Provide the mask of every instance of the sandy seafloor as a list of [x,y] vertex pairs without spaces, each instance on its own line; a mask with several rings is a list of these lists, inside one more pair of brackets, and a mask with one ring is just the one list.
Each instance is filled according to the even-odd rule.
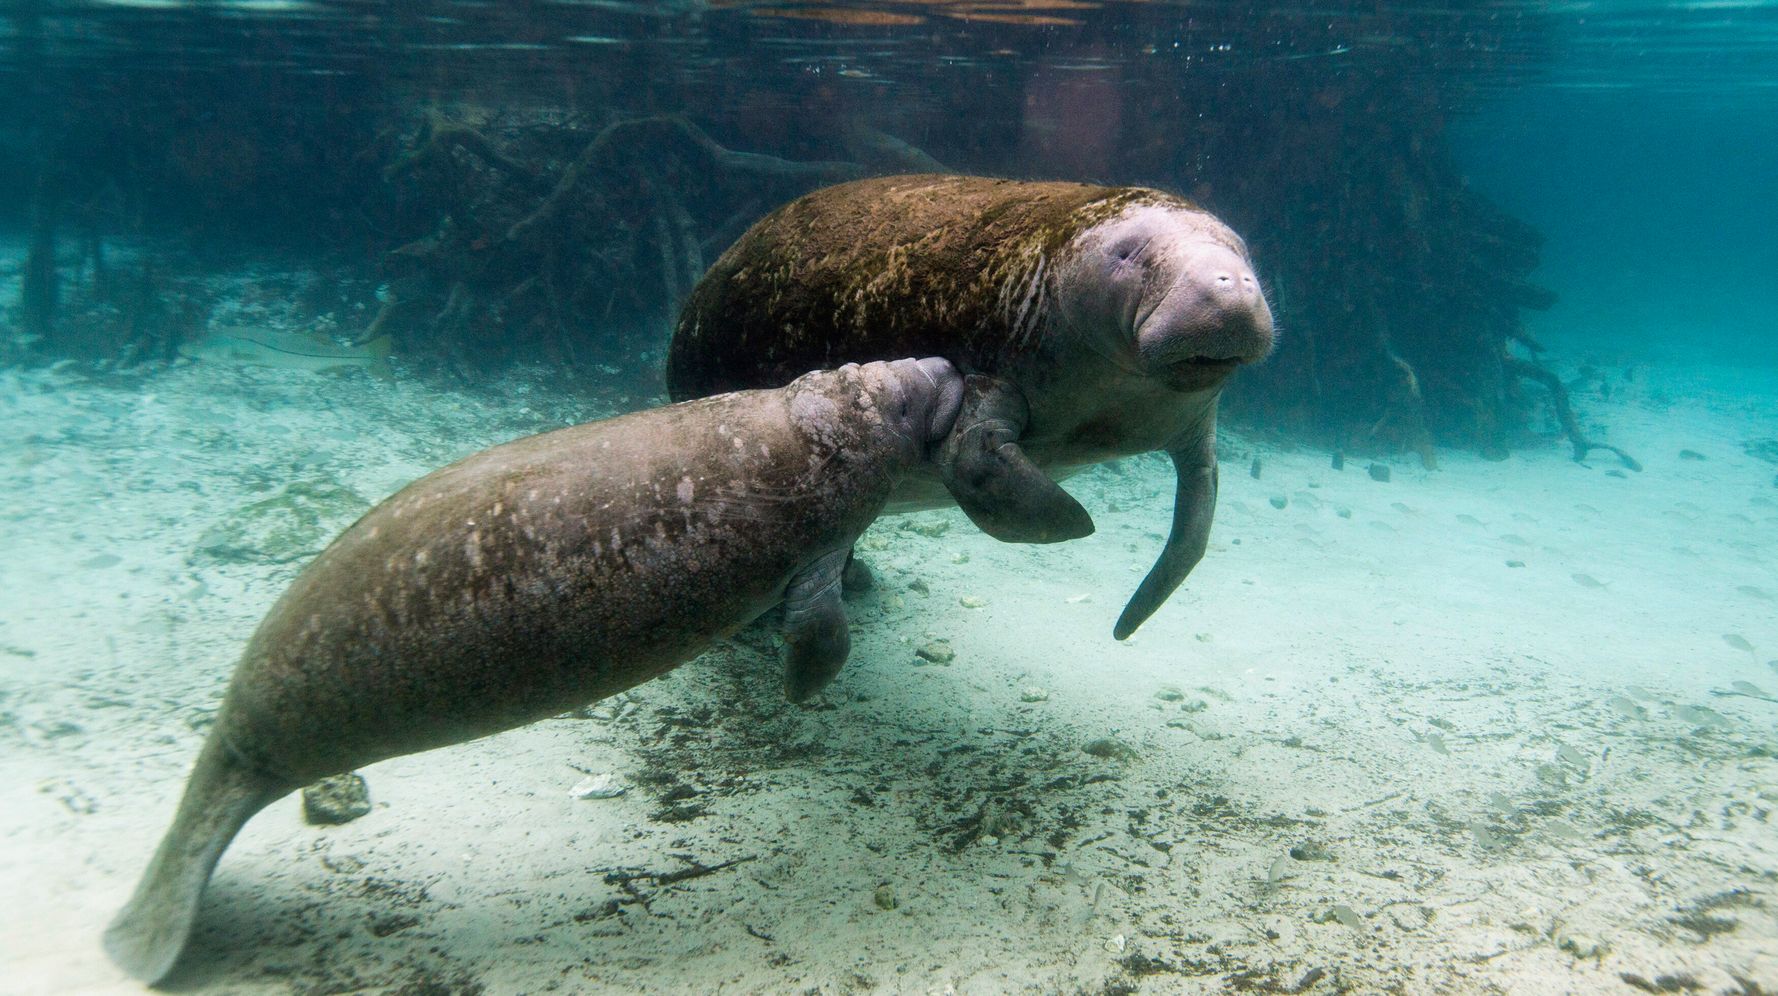
[[[1778,703],[1729,693],[1737,680],[1778,694],[1778,468],[1742,450],[1778,426],[1778,383],[1740,369],[1645,367],[1577,397],[1587,420],[1648,465],[1618,477],[1604,454],[1581,467],[1555,439],[1496,464],[1450,450],[1434,473],[1405,458],[1381,484],[1357,458],[1336,472],[1323,451],[1225,434],[1222,501],[1209,555],[1173,600],[1129,642],[1110,638],[1112,620],[1159,548],[1171,508],[1171,471],[1157,458],[1138,458],[1070,481],[1099,524],[1093,538],[1049,549],[996,545],[955,512],[884,518],[861,543],[881,586],[853,603],[853,660],[820,702],[785,705],[769,630],[756,630],[667,677],[575,717],[366,769],[375,810],[341,827],[308,827],[293,796],[256,817],[223,859],[174,992],[1507,992],[1778,991]],[[26,993],[139,992],[100,955],[97,939],[158,841],[241,645],[301,562],[270,562],[223,542],[250,505],[294,493],[314,496],[316,547],[369,503],[452,458],[511,437],[611,413],[612,405],[508,378],[480,389],[440,390],[414,380],[188,364],[147,377],[90,378],[66,369],[0,373],[0,991]],[[569,796],[587,772],[615,772],[628,794],[595,801]],[[940,638],[956,651],[949,665],[920,661],[914,651]]]

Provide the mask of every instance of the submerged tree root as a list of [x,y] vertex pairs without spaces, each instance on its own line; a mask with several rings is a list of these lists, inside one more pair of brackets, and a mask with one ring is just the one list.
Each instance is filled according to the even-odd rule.
[[1605,450],[1615,454],[1627,469],[1638,472],[1643,469],[1641,463],[1622,450],[1611,445],[1590,440],[1581,432],[1569,402],[1567,389],[1553,372],[1533,362],[1508,356],[1503,359],[1503,367],[1506,373],[1518,378],[1533,380],[1545,386],[1550,393],[1560,425],[1573,446],[1573,460],[1582,463],[1592,450]]

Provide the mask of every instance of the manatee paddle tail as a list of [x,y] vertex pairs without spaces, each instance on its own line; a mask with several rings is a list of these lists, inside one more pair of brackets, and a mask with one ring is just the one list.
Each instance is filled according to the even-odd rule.
[[297,786],[253,770],[229,749],[219,733],[212,733],[201,752],[175,818],[131,899],[108,927],[103,938],[104,948],[113,961],[135,978],[153,985],[171,972],[191,933],[204,889],[222,853],[250,817]]

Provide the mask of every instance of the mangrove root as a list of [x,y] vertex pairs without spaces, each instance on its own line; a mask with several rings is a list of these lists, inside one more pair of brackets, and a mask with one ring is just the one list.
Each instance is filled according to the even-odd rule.
[[1504,371],[1515,377],[1537,381],[1548,389],[1561,427],[1573,446],[1575,462],[1583,462],[1592,450],[1605,450],[1615,454],[1627,469],[1638,472],[1643,469],[1640,463],[1621,449],[1611,445],[1590,440],[1583,435],[1573,414],[1566,388],[1554,373],[1532,362],[1508,356],[1503,361]]

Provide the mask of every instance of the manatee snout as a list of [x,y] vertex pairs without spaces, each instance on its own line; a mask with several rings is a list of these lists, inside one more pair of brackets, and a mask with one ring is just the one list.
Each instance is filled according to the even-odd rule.
[[1171,247],[1161,271],[1167,279],[1155,282],[1153,303],[1137,312],[1136,349],[1147,367],[1174,381],[1219,380],[1242,364],[1257,362],[1268,356],[1274,341],[1273,318],[1253,267],[1243,255],[1219,241],[1201,241]]
[[939,357],[899,361],[914,364],[918,377],[909,379],[917,385],[912,389],[915,396],[914,409],[924,414],[922,434],[915,437],[929,444],[939,442],[951,432],[958,415],[964,394],[964,380],[950,360]]
[[895,430],[922,452],[931,444],[941,441],[951,432],[958,415],[964,395],[964,379],[950,361],[940,356],[917,359],[903,359],[880,364],[885,388],[891,395],[890,402],[882,406],[888,419],[896,423]]

